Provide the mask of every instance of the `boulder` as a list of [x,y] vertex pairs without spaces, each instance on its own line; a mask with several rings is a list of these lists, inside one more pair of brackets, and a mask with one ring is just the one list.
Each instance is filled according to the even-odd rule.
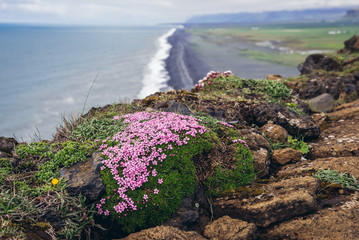
[[316,113],[325,112],[330,112],[333,110],[334,106],[334,101],[333,97],[329,94],[327,92],[309,100],[309,105],[312,112],[318,112]]
[[223,121],[225,119],[225,115],[226,111],[224,109],[220,108],[215,108],[211,106],[207,106],[205,109],[205,110],[207,113],[209,115],[218,120]]
[[237,218],[244,221],[251,222],[261,227],[266,227],[275,222],[279,222],[309,213],[315,211],[317,207],[317,204],[315,194],[319,188],[319,180],[309,176],[307,177],[300,177],[283,180],[279,182],[273,182],[268,184],[264,184],[257,189],[257,195],[248,196],[242,197],[240,192],[236,193],[232,195],[215,199],[213,203],[213,210],[216,217],[221,217],[227,215],[233,218]]
[[240,135],[241,135],[243,139],[247,144],[251,150],[258,150],[261,148],[265,148],[266,150],[270,150],[270,145],[268,141],[262,136],[260,132],[254,129],[241,129],[239,130],[238,131]]
[[307,116],[302,116],[298,114],[279,104],[258,104],[253,107],[253,115],[254,123],[260,126],[262,126],[270,122],[274,124],[282,126],[283,128],[287,130],[289,134],[296,136],[301,136],[308,140],[317,139],[320,134],[320,128],[311,117]]
[[349,39],[344,42],[345,47],[343,47],[345,48],[338,51],[341,53],[346,53],[346,54],[350,53],[359,52],[359,35],[354,35]]
[[266,78],[269,80],[282,80],[283,78],[281,75],[277,74],[272,74],[274,75],[269,74]]
[[79,195],[80,193],[88,199],[86,200],[95,201],[104,193],[105,189],[101,176],[100,172],[100,168],[102,164],[102,159],[101,154],[97,152],[92,155],[86,162],[79,162],[68,168],[63,168],[59,170],[60,177],[67,179],[67,189],[70,195]]
[[278,125],[272,124],[266,124],[260,128],[261,133],[263,134],[273,142],[275,143],[282,142],[286,142],[288,137],[288,132],[282,127]]
[[203,235],[207,238],[211,240],[252,240],[257,239],[257,228],[255,224],[244,221],[237,219],[233,219],[228,216],[223,216],[205,227],[204,233]]
[[303,154],[302,153],[302,152],[291,148],[288,148],[284,149],[274,150],[272,156],[272,162],[273,162],[280,165],[284,165],[290,162],[296,162],[300,160]]
[[159,110],[165,112],[172,112],[184,115],[193,115],[193,114],[186,105],[179,103],[173,100],[169,100],[164,102],[156,104],[154,107],[154,109]]
[[313,72],[315,70],[336,71],[341,71],[342,69],[341,65],[336,61],[333,59],[328,57],[328,56],[321,54],[311,54],[313,55],[309,55],[306,59],[305,62],[298,65],[298,70],[299,70],[301,74],[309,74]]
[[140,231],[141,232],[134,233],[124,238],[121,239],[124,240],[143,240],[166,239],[187,240],[189,239],[194,240],[204,240],[206,239],[196,232],[192,231],[187,232],[171,226],[158,226],[153,228],[152,228]]
[[15,147],[18,143],[14,138],[12,138],[0,137],[0,151],[11,154]]

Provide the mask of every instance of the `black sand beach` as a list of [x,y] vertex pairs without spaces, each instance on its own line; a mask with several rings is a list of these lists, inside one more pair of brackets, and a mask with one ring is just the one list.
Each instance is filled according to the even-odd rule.
[[300,73],[293,67],[284,66],[273,63],[255,60],[247,58],[238,54],[239,50],[251,48],[251,44],[239,41],[234,43],[223,42],[223,39],[218,39],[218,41],[213,41],[190,33],[184,29],[179,29],[167,40],[172,46],[170,51],[170,55],[166,61],[166,68],[169,74],[170,78],[168,85],[175,89],[190,89],[211,70],[223,72],[223,71],[230,70],[238,76],[244,78],[261,79],[265,78],[269,74],[279,74],[285,77],[296,76]]

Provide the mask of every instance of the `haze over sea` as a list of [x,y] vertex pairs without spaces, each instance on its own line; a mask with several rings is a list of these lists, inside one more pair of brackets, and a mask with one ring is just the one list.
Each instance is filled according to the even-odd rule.
[[91,106],[101,106],[125,100],[131,100],[154,92],[165,86],[168,79],[164,64],[164,60],[168,55],[169,48],[166,39],[172,28],[168,26],[99,28],[95,27],[45,27],[10,25],[0,25],[0,117],[0,136],[10,137],[15,135],[17,139],[28,141],[37,133],[43,139],[50,139],[56,130],[56,126],[61,123],[62,116],[76,115],[81,112],[88,92],[97,75],[97,77],[89,96],[86,104],[85,113]]

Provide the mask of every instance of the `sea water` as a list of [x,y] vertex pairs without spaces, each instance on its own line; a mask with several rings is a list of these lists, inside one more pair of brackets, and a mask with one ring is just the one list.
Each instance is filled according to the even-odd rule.
[[101,106],[122,101],[130,101],[135,98],[141,98],[165,88],[169,77],[165,67],[165,60],[168,56],[171,47],[166,40],[175,30],[172,26],[137,27],[45,27],[10,25],[0,25],[0,136],[15,137],[21,141],[30,141],[35,135],[40,135],[40,139],[51,139],[63,117],[70,118],[94,106]]

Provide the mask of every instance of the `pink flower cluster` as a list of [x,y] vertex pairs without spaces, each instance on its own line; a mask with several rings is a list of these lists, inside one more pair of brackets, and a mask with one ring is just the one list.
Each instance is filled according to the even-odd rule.
[[234,128],[232,125],[225,122],[220,122],[220,124],[226,126],[227,127]]
[[238,143],[236,142],[243,144],[248,148],[249,148],[249,147],[245,141],[241,139],[235,139],[231,141],[234,143]]
[[[213,71],[208,72],[206,77],[205,77],[197,82],[199,83],[195,85],[195,88],[199,88],[201,91],[207,85],[211,85],[213,82],[215,80],[221,77],[227,77],[234,74],[229,70],[222,73],[217,72]],[[217,84],[220,82],[218,81],[215,82]]]
[[[189,140],[189,136],[195,137],[206,132],[205,126],[199,125],[199,120],[191,116],[177,115],[179,114],[165,112],[157,113],[140,112],[132,114],[128,114],[121,117],[117,116],[113,120],[118,120],[123,119],[123,123],[126,124],[125,129],[114,135],[111,140],[117,144],[112,147],[105,144],[101,145],[102,154],[108,158],[101,163],[103,163],[102,170],[108,168],[116,181],[118,185],[118,189],[114,189],[114,193],[119,200],[118,204],[113,209],[119,214],[125,211],[134,211],[138,209],[138,205],[127,194],[128,191],[133,191],[147,182],[150,177],[158,177],[155,167],[167,158],[166,153],[167,149],[172,149],[174,145],[179,146],[187,144]],[[106,199],[101,199],[100,203],[96,205],[99,214],[108,213],[102,209]],[[149,200],[149,195],[143,194],[143,205]],[[160,185],[166,180],[159,178],[157,182]],[[155,147],[163,144],[167,144],[167,148],[163,148]],[[159,194],[160,190],[156,189],[152,190],[154,194]]]

